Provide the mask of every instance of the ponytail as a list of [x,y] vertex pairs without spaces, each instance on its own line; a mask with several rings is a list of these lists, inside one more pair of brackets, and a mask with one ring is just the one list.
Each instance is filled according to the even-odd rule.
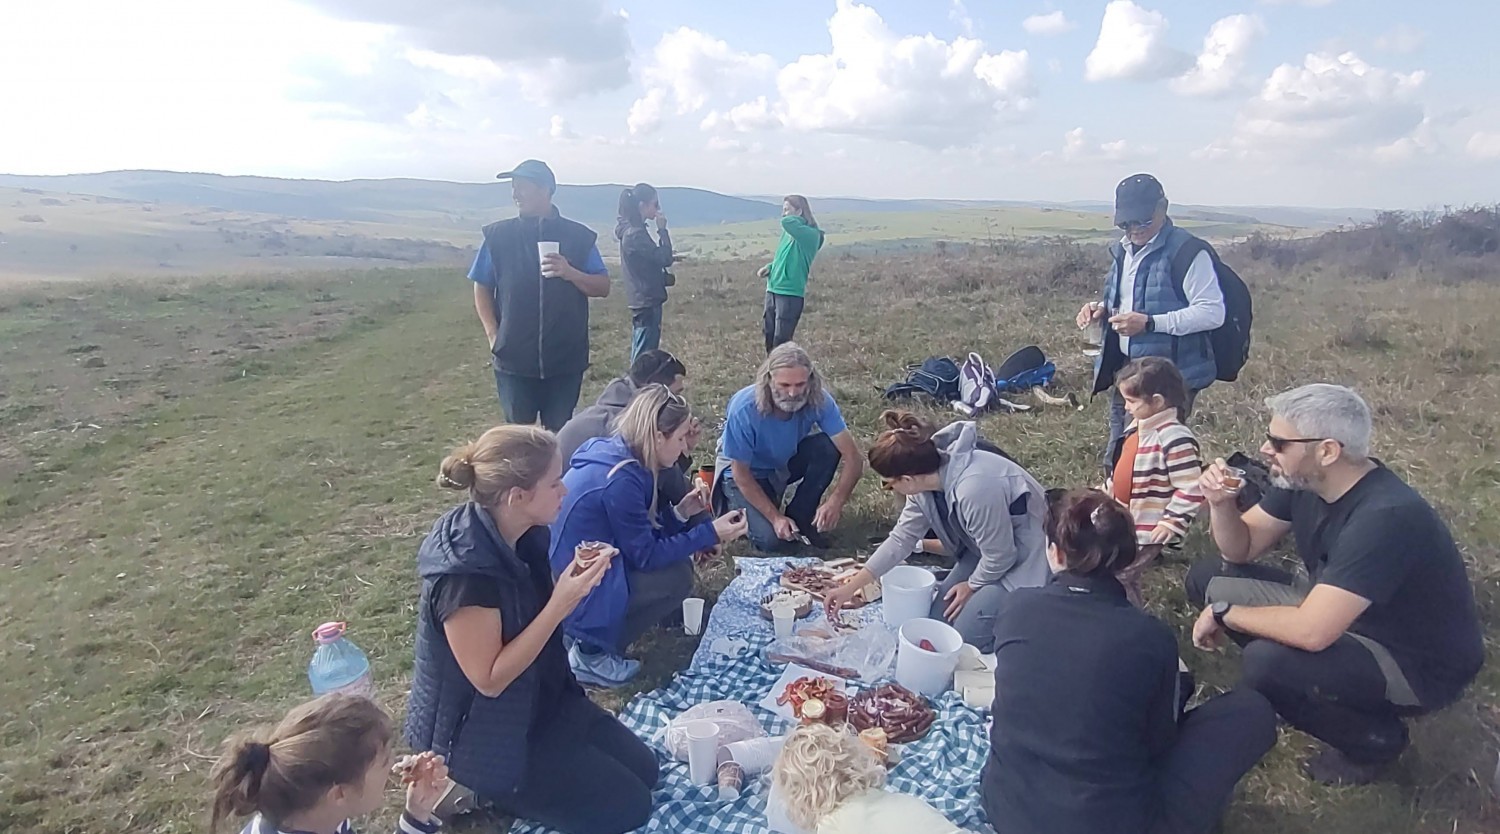
[[646,224],[640,210],[640,206],[645,203],[650,203],[658,200],[658,191],[652,186],[645,183],[639,183],[634,186],[626,188],[622,190],[618,206],[618,219],[633,227],[641,227]]
[[1134,521],[1129,512],[1112,497],[1096,490],[1080,490],[1069,491],[1049,507],[1046,522],[1046,532],[1049,540],[1058,550],[1068,571],[1083,575],[1118,572],[1136,561],[1138,548]]

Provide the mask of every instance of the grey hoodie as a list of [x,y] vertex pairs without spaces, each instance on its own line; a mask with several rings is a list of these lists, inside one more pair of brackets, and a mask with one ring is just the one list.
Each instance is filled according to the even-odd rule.
[[949,518],[942,518],[934,493],[925,492],[909,497],[892,531],[865,565],[878,578],[908,557],[929,529],[936,532],[946,551],[960,559],[978,559],[979,563],[968,582],[975,589],[999,583],[1009,590],[1045,585],[1051,572],[1046,560],[1046,538],[1044,528],[1046,507],[1045,490],[1021,466],[998,455],[976,449],[977,429],[974,422],[951,423],[933,436],[943,461],[939,470]]
[[595,404],[576,413],[557,433],[559,448],[565,465],[587,440],[597,437],[607,437],[612,434],[613,422],[632,400],[639,389],[628,376],[615,379],[608,383]]

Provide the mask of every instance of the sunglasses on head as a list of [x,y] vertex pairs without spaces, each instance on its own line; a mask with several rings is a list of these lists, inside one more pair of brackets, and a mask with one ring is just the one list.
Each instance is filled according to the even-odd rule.
[[1283,438],[1267,433],[1265,436],[1268,443],[1276,453],[1283,453],[1289,444],[1309,444],[1320,443],[1331,438]]

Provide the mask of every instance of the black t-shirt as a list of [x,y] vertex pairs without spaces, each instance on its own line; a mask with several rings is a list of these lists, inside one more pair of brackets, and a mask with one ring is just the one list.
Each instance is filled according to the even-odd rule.
[[[505,589],[499,581],[489,576],[474,574],[457,574],[439,577],[434,584],[432,596],[433,611],[440,622],[444,622],[459,609],[465,607],[479,607],[499,610]],[[575,692],[559,636],[554,633],[535,662],[539,666],[538,693],[532,723],[539,723],[555,714],[565,696]],[[550,578],[546,594],[550,595]]]
[[1390,651],[1424,705],[1437,706],[1452,700],[1473,679],[1483,662],[1484,648],[1473,593],[1461,555],[1447,527],[1431,506],[1396,474],[1378,465],[1336,502],[1328,505],[1315,492],[1269,489],[1258,506],[1270,516],[1291,523],[1298,551],[1313,582],[1334,586],[1369,600],[1371,604],[1349,630],[1379,643]]

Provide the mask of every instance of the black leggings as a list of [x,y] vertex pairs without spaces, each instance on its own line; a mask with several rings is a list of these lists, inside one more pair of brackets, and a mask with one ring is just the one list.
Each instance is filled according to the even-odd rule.
[[567,834],[624,834],[646,825],[652,812],[652,792],[660,777],[655,753],[614,717],[582,697],[569,697],[554,718],[533,730],[529,745],[527,774],[517,794],[496,806],[515,816]]
[[1251,690],[1239,689],[1217,697],[1184,714],[1179,724],[1177,740],[1159,764],[1157,783],[1160,803],[1149,834],[1206,834],[1217,827],[1240,779],[1273,747],[1277,739],[1275,713],[1264,697]]

